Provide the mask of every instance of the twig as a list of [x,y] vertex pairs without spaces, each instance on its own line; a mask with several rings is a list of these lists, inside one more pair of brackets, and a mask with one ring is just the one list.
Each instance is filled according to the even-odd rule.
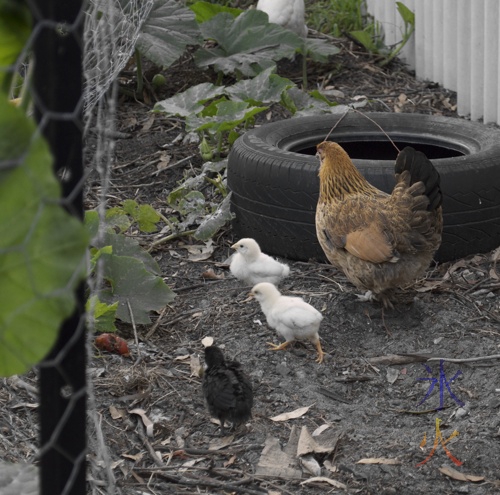
[[169,306],[165,306],[161,312],[158,318],[146,335],[145,338],[146,340],[150,338],[155,332],[159,325],[162,319],[163,318],[168,307]]
[[152,173],[151,175],[157,175],[161,172],[165,170],[170,170],[178,167],[182,165],[196,156],[197,155],[192,155],[187,157],[180,160],[173,164],[157,170]]
[[144,426],[142,423],[142,419],[138,417],[138,427],[137,429],[140,437],[153,460],[156,465],[160,467],[164,467],[165,465],[163,461],[159,459],[157,454],[154,450],[151,444],[147,438],[144,430]]
[[318,387],[316,390],[323,395],[334,400],[338,400],[339,401],[348,404],[352,402],[350,401],[349,401],[344,398],[338,394],[335,393],[327,389],[322,387]]
[[[414,411],[410,410],[398,409],[389,408],[388,410],[393,411],[398,413],[415,415],[430,414],[435,413],[438,409],[433,409],[421,411]],[[451,406],[444,406],[440,408],[439,409],[439,410],[446,409],[447,409]]]
[[151,251],[156,247],[160,245],[180,237],[189,236],[195,233],[197,231],[195,230],[189,230],[187,231],[170,234],[170,235],[152,242],[147,252]]
[[433,357],[426,360],[428,361],[443,361],[457,363],[463,363],[481,361],[497,359],[500,359],[500,354],[496,355],[484,356],[480,356],[471,358],[447,358]]
[[367,359],[368,363],[375,365],[399,365],[412,363],[417,362],[423,362],[429,360],[429,355],[421,354],[389,354],[391,355],[373,357]]
[[137,350],[137,355],[136,364],[140,361],[142,356],[141,355],[138,338],[137,331],[137,330],[134,317],[130,303],[128,299],[127,300],[127,305],[134,333],[134,338]]
[[184,312],[182,314],[175,318],[164,323],[164,326],[172,325],[172,324],[176,323],[181,320],[185,317],[194,313],[202,311],[202,309],[198,308],[192,310]]
[[[201,485],[213,488],[223,489],[225,491],[232,491],[252,495],[263,495],[267,494],[267,491],[263,490],[258,491],[231,483],[217,482],[219,481],[198,477],[193,477],[193,479],[182,477],[169,475],[160,471],[155,474],[157,474],[176,484],[199,487]],[[248,483],[254,481],[250,478],[246,478],[239,483]]]

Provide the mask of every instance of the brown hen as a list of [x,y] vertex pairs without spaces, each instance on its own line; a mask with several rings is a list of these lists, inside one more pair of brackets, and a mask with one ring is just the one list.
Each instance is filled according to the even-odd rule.
[[331,264],[343,270],[347,278],[357,287],[367,291],[365,299],[373,298],[382,302],[385,307],[391,307],[391,289],[408,286],[423,276],[441,242],[442,226],[442,197],[439,174],[425,154],[407,146],[398,155],[395,165],[396,184],[390,195],[372,186],[357,169],[344,149],[336,143],[326,141],[317,145],[317,154],[321,163],[319,172],[320,190],[316,213],[316,232],[321,246]]

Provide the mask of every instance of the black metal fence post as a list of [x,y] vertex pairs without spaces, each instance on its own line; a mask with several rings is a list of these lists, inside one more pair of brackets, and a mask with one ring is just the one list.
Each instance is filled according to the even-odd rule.
[[[64,204],[72,214],[82,218],[83,214],[82,185],[83,168],[82,163],[82,83],[84,4],[83,0],[29,0],[34,21],[33,49],[34,53],[33,94],[36,118],[54,156],[55,170],[62,179],[63,195],[68,201]],[[64,322],[55,346],[40,366],[40,410],[41,432],[40,437],[41,495],[57,495],[61,494],[82,495],[86,493],[85,459],[86,439],[86,402],[85,351],[84,290],[83,285],[77,291],[77,308],[72,316]]]

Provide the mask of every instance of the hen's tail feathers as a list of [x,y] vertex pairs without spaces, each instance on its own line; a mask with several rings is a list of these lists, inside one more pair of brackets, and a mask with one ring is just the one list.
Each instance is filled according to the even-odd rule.
[[417,151],[411,147],[405,147],[398,155],[395,165],[395,173],[400,174],[406,170],[410,172],[411,179],[410,186],[420,181],[424,182],[425,190],[425,194],[429,200],[429,204],[427,208],[430,211],[437,209],[442,203],[442,194],[440,186],[440,175],[432,163],[423,152]]

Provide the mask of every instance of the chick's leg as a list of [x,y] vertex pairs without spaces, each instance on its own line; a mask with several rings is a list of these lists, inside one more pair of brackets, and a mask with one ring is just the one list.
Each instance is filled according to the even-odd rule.
[[274,344],[269,342],[267,343],[270,347],[268,350],[276,351],[285,349],[291,342],[289,341],[287,341],[279,345]]
[[317,363],[320,364],[323,362],[325,353],[324,352],[322,349],[320,341],[319,342],[319,338],[316,343],[315,343],[318,355],[317,359],[316,360]]

